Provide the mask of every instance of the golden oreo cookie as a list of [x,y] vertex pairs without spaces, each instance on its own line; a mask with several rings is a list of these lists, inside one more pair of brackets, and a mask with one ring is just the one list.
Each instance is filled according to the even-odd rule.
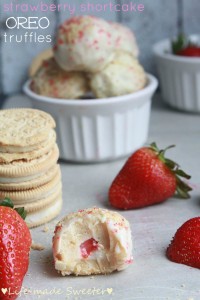
[[44,208],[49,206],[59,198],[62,194],[62,185],[60,181],[53,193],[48,196],[45,197],[39,200],[33,202],[20,204],[14,206],[17,208],[22,207],[22,205],[25,209],[27,213],[31,213],[39,211],[44,209]]
[[[0,164],[5,163],[7,164],[18,160],[29,161],[42,156],[50,151],[53,147],[56,141],[56,135],[55,131],[51,129],[49,133],[49,138],[43,143],[41,143],[39,148],[28,152],[16,152],[12,153],[8,152],[5,152],[5,146],[2,152],[0,150]],[[10,148],[9,150],[12,148],[8,147]]]
[[0,177],[7,178],[17,178],[39,174],[42,172],[44,172],[57,163],[57,162],[59,155],[59,151],[57,145],[55,144],[53,148],[47,153],[40,157],[26,162],[27,161],[21,160],[13,161],[12,163],[8,164],[0,164]]
[[52,203],[47,207],[35,212],[29,213],[26,218],[26,222],[29,228],[40,226],[50,221],[58,216],[61,210],[62,206],[62,199],[61,194],[56,200],[56,201]]
[[0,110],[0,147],[14,147],[16,151],[13,152],[27,152],[25,147],[33,147],[32,150],[40,148],[40,143],[46,141],[48,138],[50,129],[56,128],[55,122],[53,118],[48,114],[42,111],[34,109],[10,109],[6,110]]
[[56,165],[47,170],[46,172],[39,174],[22,178],[12,178],[0,178],[0,190],[7,191],[20,191],[29,190],[44,185],[52,180],[56,175],[60,173],[60,167],[57,163]]
[[20,205],[40,200],[49,196],[54,193],[54,192],[58,187],[59,183],[60,185],[61,176],[60,171],[52,180],[45,184],[41,186],[27,190],[11,191],[0,190],[0,199],[4,199],[6,197],[11,198],[13,202],[15,205],[20,204]]

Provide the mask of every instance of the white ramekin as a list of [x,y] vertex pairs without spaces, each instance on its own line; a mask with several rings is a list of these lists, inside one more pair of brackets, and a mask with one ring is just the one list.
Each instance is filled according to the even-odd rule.
[[151,98],[157,87],[158,83],[156,78],[148,74],[148,84],[144,89],[132,94],[122,96],[103,99],[85,100],[63,100],[38,95],[30,90],[30,80],[26,82],[23,88],[25,93],[32,101],[32,107],[43,110],[49,113],[55,118],[57,126],[57,140],[60,151],[60,158],[71,161],[82,162],[98,162],[107,160],[111,160],[128,155],[144,144],[147,140],[151,105]]
[[[156,44],[153,49],[156,61],[157,68],[160,81],[163,100],[168,104],[173,107],[182,110],[192,112],[200,112],[200,58],[196,57],[185,57],[171,54],[171,40],[165,40]],[[198,36],[192,36],[193,40],[198,38]]]

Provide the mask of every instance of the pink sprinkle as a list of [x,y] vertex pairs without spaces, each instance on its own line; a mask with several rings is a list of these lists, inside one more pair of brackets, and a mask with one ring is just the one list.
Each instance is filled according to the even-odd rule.
[[84,16],[79,16],[81,17],[75,17],[71,18],[64,23],[65,25],[74,24],[80,24],[83,17]]
[[31,90],[34,90],[35,88],[35,83],[33,79],[30,86]]
[[106,32],[104,31],[106,30],[101,29],[97,32],[102,33]]
[[70,76],[66,74],[65,74],[63,78],[63,81],[70,79]]
[[49,83],[50,85],[54,85],[55,81],[53,79],[49,79]]
[[125,261],[125,263],[129,264],[133,263],[133,258],[129,258],[131,259]]
[[59,45],[64,44],[64,41],[62,39],[58,39],[58,44],[61,44]]
[[121,37],[118,37],[116,41],[116,45],[119,46],[121,42]]
[[80,39],[82,39],[84,35],[84,32],[83,31],[79,31],[78,34]]
[[43,65],[46,69],[49,65],[48,61],[43,61]]
[[72,61],[74,60],[73,56],[69,56],[69,60]]
[[53,50],[55,51],[59,50],[58,49],[57,45],[54,45]]
[[62,228],[61,224],[60,226],[57,226],[55,232],[56,233],[62,229]]

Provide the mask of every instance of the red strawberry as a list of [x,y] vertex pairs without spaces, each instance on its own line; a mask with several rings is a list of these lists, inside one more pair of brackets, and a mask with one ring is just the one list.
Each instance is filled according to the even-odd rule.
[[127,161],[113,182],[109,190],[109,200],[112,206],[122,209],[129,209],[143,207],[161,202],[172,196],[177,192],[182,198],[189,198],[188,192],[192,190],[186,183],[182,182],[179,175],[188,179],[191,177],[184,173],[175,162],[164,157],[165,151],[173,146],[168,147],[164,150],[159,150],[154,142],[148,147],[144,147],[135,152]]
[[23,208],[13,209],[13,204],[9,199],[5,199],[4,201],[0,203],[0,247],[1,251],[0,260],[0,300],[13,300],[17,298],[17,295],[20,291],[22,284],[23,279],[27,271],[29,262],[29,253],[31,245],[31,237],[30,232],[25,222],[22,218],[23,217],[24,219],[26,214]]
[[178,263],[183,264],[200,269],[200,217],[196,217],[196,218],[191,219],[184,223],[177,231],[172,241],[167,250],[167,257],[172,261]]
[[176,54],[181,56],[196,57],[200,57],[200,47],[194,46],[189,46],[177,52]]
[[173,54],[182,56],[195,57],[200,57],[200,45],[197,43],[195,43],[189,39],[183,34],[180,34],[177,38],[176,40],[172,41],[172,50]]
[[83,258],[88,258],[92,252],[96,251],[98,248],[98,243],[95,239],[91,238],[92,239],[89,239],[84,242],[80,245],[81,253]]

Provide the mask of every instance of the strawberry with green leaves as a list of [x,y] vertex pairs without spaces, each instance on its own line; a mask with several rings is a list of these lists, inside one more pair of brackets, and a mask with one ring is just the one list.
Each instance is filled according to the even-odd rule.
[[182,225],[177,231],[172,241],[167,250],[167,255],[168,259],[174,262],[187,265],[196,268],[200,269],[200,217],[196,217],[189,220]]
[[182,198],[189,198],[189,193],[192,189],[180,178],[182,177],[190,180],[190,176],[180,169],[179,165],[173,161],[165,157],[165,153],[167,149],[174,147],[173,145],[163,150],[159,150],[156,144],[152,143],[149,147],[143,147],[138,150],[130,157],[114,180],[109,190],[109,201],[113,207],[121,209],[131,209],[144,207],[162,202],[176,194]]
[[196,43],[192,42],[186,38],[183,34],[180,34],[176,40],[172,42],[172,50],[173,54],[181,56],[194,57],[200,57],[200,45]]
[[7,198],[0,203],[0,271],[0,300],[12,300],[16,299],[20,290],[22,285],[23,279],[28,269],[29,261],[29,255],[31,244],[31,235],[29,229],[26,224],[24,220],[26,216],[25,208],[19,208],[15,209],[10,199]]

